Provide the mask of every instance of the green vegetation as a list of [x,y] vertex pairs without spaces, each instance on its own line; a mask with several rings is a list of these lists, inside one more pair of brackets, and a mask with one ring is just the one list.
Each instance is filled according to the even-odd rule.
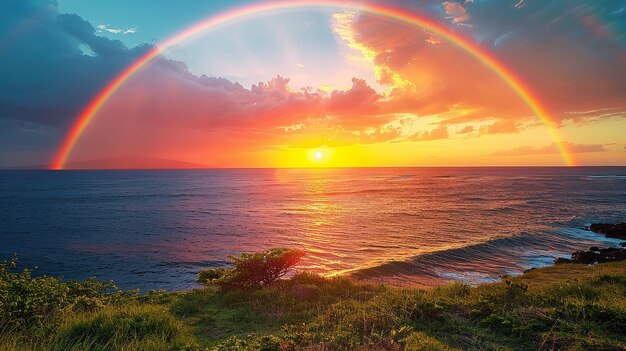
[[202,270],[198,275],[198,282],[205,285],[216,285],[225,290],[244,289],[259,288],[273,283],[288,273],[301,259],[305,254],[300,251],[283,248],[274,248],[265,252],[255,253],[241,253],[239,257],[231,256],[229,258],[234,268],[221,268]]
[[[459,283],[426,290],[361,284],[347,277],[324,278],[302,272],[287,279],[261,283],[254,287],[241,288],[217,283],[204,288],[185,292],[152,292],[145,295],[117,290],[112,284],[88,280],[84,282],[66,282],[52,277],[33,277],[30,271],[17,271],[14,262],[5,262],[0,269],[0,350],[265,350],[466,350],[626,350],[626,261],[589,266],[568,264],[533,270],[520,277],[505,277],[501,282],[473,287]],[[245,261],[251,255],[238,257]]]

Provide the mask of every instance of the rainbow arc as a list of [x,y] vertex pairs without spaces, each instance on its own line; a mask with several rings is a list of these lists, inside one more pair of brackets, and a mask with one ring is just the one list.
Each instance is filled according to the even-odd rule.
[[178,33],[159,44],[139,58],[117,76],[89,102],[76,119],[56,153],[54,159],[48,168],[62,170],[67,160],[84,130],[94,118],[98,111],[117,90],[131,77],[169,48],[203,32],[234,21],[282,10],[309,8],[325,8],[352,9],[379,16],[424,29],[455,45],[480,61],[503,80],[525,103],[548,130],[565,164],[571,166],[576,164],[567,146],[560,134],[556,123],[547,112],[541,101],[532,91],[528,85],[494,55],[487,50],[481,47],[471,39],[430,18],[413,13],[407,10],[379,4],[367,3],[352,4],[339,1],[300,1],[286,0],[251,5],[232,10],[210,17],[199,22]]

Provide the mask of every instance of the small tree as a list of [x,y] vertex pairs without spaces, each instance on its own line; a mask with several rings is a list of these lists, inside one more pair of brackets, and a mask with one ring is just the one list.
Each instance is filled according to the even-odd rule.
[[202,270],[198,275],[198,282],[205,285],[216,284],[222,288],[226,289],[253,288],[264,286],[274,282],[286,274],[301,260],[305,253],[301,251],[283,248],[275,248],[264,252],[258,253],[241,253],[239,257],[235,256],[229,256],[229,260],[233,263],[234,268],[221,268]]

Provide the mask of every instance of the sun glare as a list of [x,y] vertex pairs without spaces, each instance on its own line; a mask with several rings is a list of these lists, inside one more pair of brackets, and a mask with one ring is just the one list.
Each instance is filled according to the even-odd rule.
[[320,164],[327,163],[330,159],[330,154],[331,154],[330,150],[326,149],[312,149],[307,151],[307,157],[310,162],[316,164]]

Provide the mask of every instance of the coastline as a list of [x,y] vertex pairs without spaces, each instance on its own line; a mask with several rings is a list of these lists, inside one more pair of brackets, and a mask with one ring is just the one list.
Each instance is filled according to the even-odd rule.
[[[40,266],[37,274],[58,275],[81,280],[93,275],[103,280],[112,280],[125,289],[164,289],[171,291],[193,288],[197,271],[208,266],[221,266],[228,255],[277,247],[302,247],[312,254],[302,266],[324,275],[372,268],[367,274],[377,270],[386,277],[394,276],[398,286],[405,277],[409,284],[416,283],[411,271],[421,275],[420,269],[433,278],[420,285],[437,285],[456,277],[471,281],[495,281],[502,275],[519,273],[528,268],[552,263],[552,258],[593,246],[606,247],[606,240],[591,241],[601,236],[578,229],[595,220],[615,221],[621,219],[626,208],[612,192],[624,182],[612,175],[624,173],[622,169],[599,170],[505,169],[405,169],[343,170],[330,174],[325,172],[227,171],[142,171],[142,175],[123,172],[77,172],[12,174],[3,178],[4,218],[0,238],[0,254],[6,258],[17,252],[23,266]],[[560,206],[564,195],[568,200],[569,206]],[[383,266],[393,260],[406,262]],[[400,266],[408,263],[406,275]],[[52,208],[47,198],[55,198]],[[428,189],[441,189],[435,194]],[[140,175],[143,181],[133,181]]]
[[[571,262],[529,270],[518,276],[503,276],[501,281],[473,286],[459,282],[428,288],[391,286],[358,281],[346,276],[324,278],[303,272],[260,288],[231,290],[209,284],[206,288],[172,292],[152,291],[142,296],[135,291],[123,291],[95,280],[65,283],[53,277],[32,277],[28,271],[10,273],[11,265],[4,264],[1,273],[0,295],[10,303],[0,305],[5,310],[0,325],[0,349],[11,351],[51,350],[110,350],[253,351],[369,350],[373,351],[491,349],[595,349],[626,350],[626,297],[626,260],[590,264]],[[16,294],[10,289],[27,290],[29,294]]]
[[[605,223],[593,223],[577,229],[588,231],[590,237],[606,238],[617,240],[607,246],[591,246],[578,248],[566,254],[554,256],[549,263],[534,266],[514,272],[508,272],[496,277],[481,277],[480,272],[468,271],[463,274],[452,275],[447,279],[439,275],[435,275],[429,270],[421,267],[433,263],[437,256],[443,253],[455,256],[457,251],[459,255],[466,255],[466,251],[471,250],[473,247],[464,247],[443,252],[437,252],[425,254],[406,261],[392,261],[379,266],[356,270],[346,275],[364,283],[382,284],[399,287],[418,288],[428,289],[460,282],[474,286],[482,284],[494,283],[502,280],[502,276],[521,276],[526,272],[559,264],[572,263],[593,264],[626,259],[626,230],[626,223],[609,224]],[[474,245],[477,246],[489,245],[493,242],[487,242]],[[502,238],[497,240],[511,240],[515,238]]]

